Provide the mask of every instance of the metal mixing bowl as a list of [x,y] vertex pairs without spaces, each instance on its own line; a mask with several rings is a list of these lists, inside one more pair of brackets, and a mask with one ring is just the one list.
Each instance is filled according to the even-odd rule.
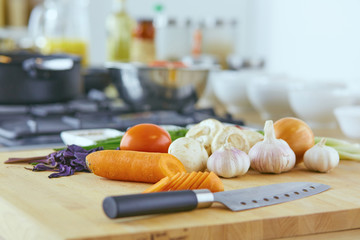
[[118,91],[121,98],[129,105],[136,110],[172,110],[181,111],[185,109],[192,108],[203,93],[208,79],[209,69],[201,67],[174,68],[160,67],[153,67],[130,63],[107,63],[106,66],[109,70],[112,80]]

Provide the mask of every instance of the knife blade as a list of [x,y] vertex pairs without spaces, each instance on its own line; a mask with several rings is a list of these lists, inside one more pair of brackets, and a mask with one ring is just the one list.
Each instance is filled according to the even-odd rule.
[[118,218],[143,215],[175,212],[188,211],[198,208],[210,207],[215,202],[221,203],[233,211],[237,211],[267,206],[287,202],[306,197],[328,190],[330,186],[325,184],[309,182],[288,182],[235,190],[213,193],[206,189],[194,190],[171,191],[165,192],[145,193],[128,195],[112,196],[106,197],[103,201],[103,208],[104,212],[108,217],[113,219]]

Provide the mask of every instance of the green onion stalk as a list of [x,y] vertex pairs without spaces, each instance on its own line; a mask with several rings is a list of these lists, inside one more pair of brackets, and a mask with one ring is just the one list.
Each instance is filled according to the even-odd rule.
[[343,160],[347,160],[360,161],[360,144],[348,142],[348,141],[338,139],[329,137],[315,137],[315,144],[317,144],[323,138],[327,139],[325,145],[334,148],[339,154],[340,159]]
[[[89,146],[83,147],[84,149],[89,150],[99,147],[103,147],[105,151],[106,150],[114,150],[119,148],[121,139],[122,139],[122,136],[118,136],[120,137],[111,138],[103,140],[97,141],[96,144]],[[184,137],[188,130],[189,129],[183,128],[175,130],[168,130],[169,133],[172,141],[176,140],[177,138]]]

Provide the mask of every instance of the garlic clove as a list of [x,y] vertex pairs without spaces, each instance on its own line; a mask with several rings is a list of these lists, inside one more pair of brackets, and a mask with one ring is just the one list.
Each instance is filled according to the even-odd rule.
[[230,145],[226,144],[220,148],[215,151],[209,158],[207,163],[207,167],[209,171],[213,171],[215,173],[219,176],[226,178],[230,178],[239,176],[243,175],[249,171],[250,165],[250,159],[246,153]]
[[324,173],[328,172],[335,168],[339,163],[340,159],[339,154],[334,148],[325,145],[327,139],[323,138],[322,138],[319,143],[318,143],[311,148],[306,151],[304,155],[304,164],[306,168],[312,171],[316,171]]
[[284,140],[280,139],[276,139],[272,120],[265,121],[264,134],[264,140],[257,143],[251,148],[249,152],[249,156],[251,164],[251,168],[262,173],[280,173],[288,171],[292,169],[295,165],[296,158],[294,152]]

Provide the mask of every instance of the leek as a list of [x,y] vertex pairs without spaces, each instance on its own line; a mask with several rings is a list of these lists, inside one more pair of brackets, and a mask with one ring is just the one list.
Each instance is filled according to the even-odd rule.
[[339,139],[328,137],[315,137],[315,144],[319,142],[323,138],[327,139],[325,145],[328,146],[333,147],[339,154],[340,159],[343,160],[347,160],[360,161],[360,144],[355,143],[351,143],[351,142]]

